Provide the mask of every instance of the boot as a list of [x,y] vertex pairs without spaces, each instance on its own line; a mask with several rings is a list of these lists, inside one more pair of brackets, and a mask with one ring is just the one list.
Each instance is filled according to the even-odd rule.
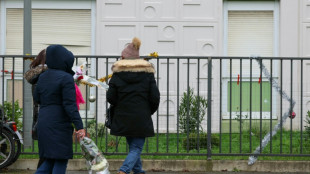
[[116,174],[127,174],[125,172],[121,171],[120,171]]

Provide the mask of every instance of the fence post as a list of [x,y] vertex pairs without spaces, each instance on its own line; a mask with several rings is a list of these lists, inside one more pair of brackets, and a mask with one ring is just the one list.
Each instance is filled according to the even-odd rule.
[[208,59],[208,99],[207,116],[207,159],[210,160],[211,160],[211,127],[211,112],[212,104],[211,106],[212,98],[212,60],[210,56]]

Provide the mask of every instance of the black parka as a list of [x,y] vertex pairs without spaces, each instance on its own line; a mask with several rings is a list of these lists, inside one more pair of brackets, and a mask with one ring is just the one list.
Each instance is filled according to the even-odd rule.
[[109,82],[109,88],[107,94],[107,100],[110,104],[115,105],[115,108],[112,123],[111,134],[118,136],[141,137],[149,137],[154,136],[154,131],[153,122],[151,117],[158,108],[160,100],[160,95],[154,76],[155,71],[151,63],[141,59],[132,59],[126,60],[116,61],[112,68],[114,74]]
[[53,45],[46,48],[46,63],[49,69],[40,75],[38,80],[34,95],[34,100],[39,103],[40,106],[38,120],[38,136],[39,154],[40,158],[57,159],[70,159],[73,157],[72,140],[73,127],[72,122],[77,130],[83,129],[83,124],[76,103],[76,95],[72,68],[74,62],[74,58],[73,54],[61,45]]

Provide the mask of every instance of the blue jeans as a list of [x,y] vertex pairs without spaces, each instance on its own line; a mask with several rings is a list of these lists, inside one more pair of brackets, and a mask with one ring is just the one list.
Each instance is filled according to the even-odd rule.
[[129,152],[125,160],[119,170],[124,172],[127,174],[129,174],[132,170],[134,173],[135,174],[144,173],[146,172],[142,170],[142,165],[140,156],[145,142],[145,138],[130,137],[126,137],[126,140],[129,146]]
[[45,159],[43,163],[41,165],[37,170],[35,173],[36,174],[65,174],[66,172],[67,165],[68,161],[67,159],[63,159],[59,160],[55,159]]

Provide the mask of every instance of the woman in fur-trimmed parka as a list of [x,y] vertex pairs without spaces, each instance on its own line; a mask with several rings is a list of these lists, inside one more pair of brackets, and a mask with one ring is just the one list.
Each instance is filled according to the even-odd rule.
[[158,109],[160,98],[159,91],[154,76],[155,71],[151,63],[145,60],[139,58],[139,50],[141,42],[138,38],[134,38],[132,43],[125,48],[122,53],[122,60],[117,61],[112,67],[113,75],[109,83],[109,88],[107,94],[107,101],[111,104],[115,106],[111,130],[111,134],[117,136],[125,136],[128,144],[129,144],[129,153],[119,170],[119,174],[130,173],[132,170],[135,174],[140,173],[145,173],[142,169],[142,164],[140,159],[140,155],[145,141],[145,137],[150,137],[154,136],[154,130],[151,116]]
[[[45,59],[46,50],[44,49],[42,50],[41,50],[36,58],[36,59],[33,60],[30,65],[30,69],[26,72],[24,76],[27,81],[32,85],[32,94],[34,94],[34,91],[40,74],[47,70],[47,65],[45,64],[46,58]],[[37,136],[36,132],[33,132],[36,124],[37,123],[39,106],[37,102],[35,101],[33,101],[33,115],[32,134],[32,138],[35,140],[37,140]]]
[[[30,65],[30,69],[26,72],[24,76],[27,81],[32,85],[32,94],[34,94],[34,92],[38,79],[40,75],[41,74],[48,69],[46,63],[45,65],[46,57],[45,59],[46,49],[44,49],[40,51],[36,58],[37,59],[34,59]],[[32,136],[33,140],[38,140],[37,134],[36,130],[39,111],[39,105],[34,99],[33,102],[33,115],[32,132]],[[38,169],[43,162],[44,160],[44,158],[40,158],[38,163],[37,167]]]

